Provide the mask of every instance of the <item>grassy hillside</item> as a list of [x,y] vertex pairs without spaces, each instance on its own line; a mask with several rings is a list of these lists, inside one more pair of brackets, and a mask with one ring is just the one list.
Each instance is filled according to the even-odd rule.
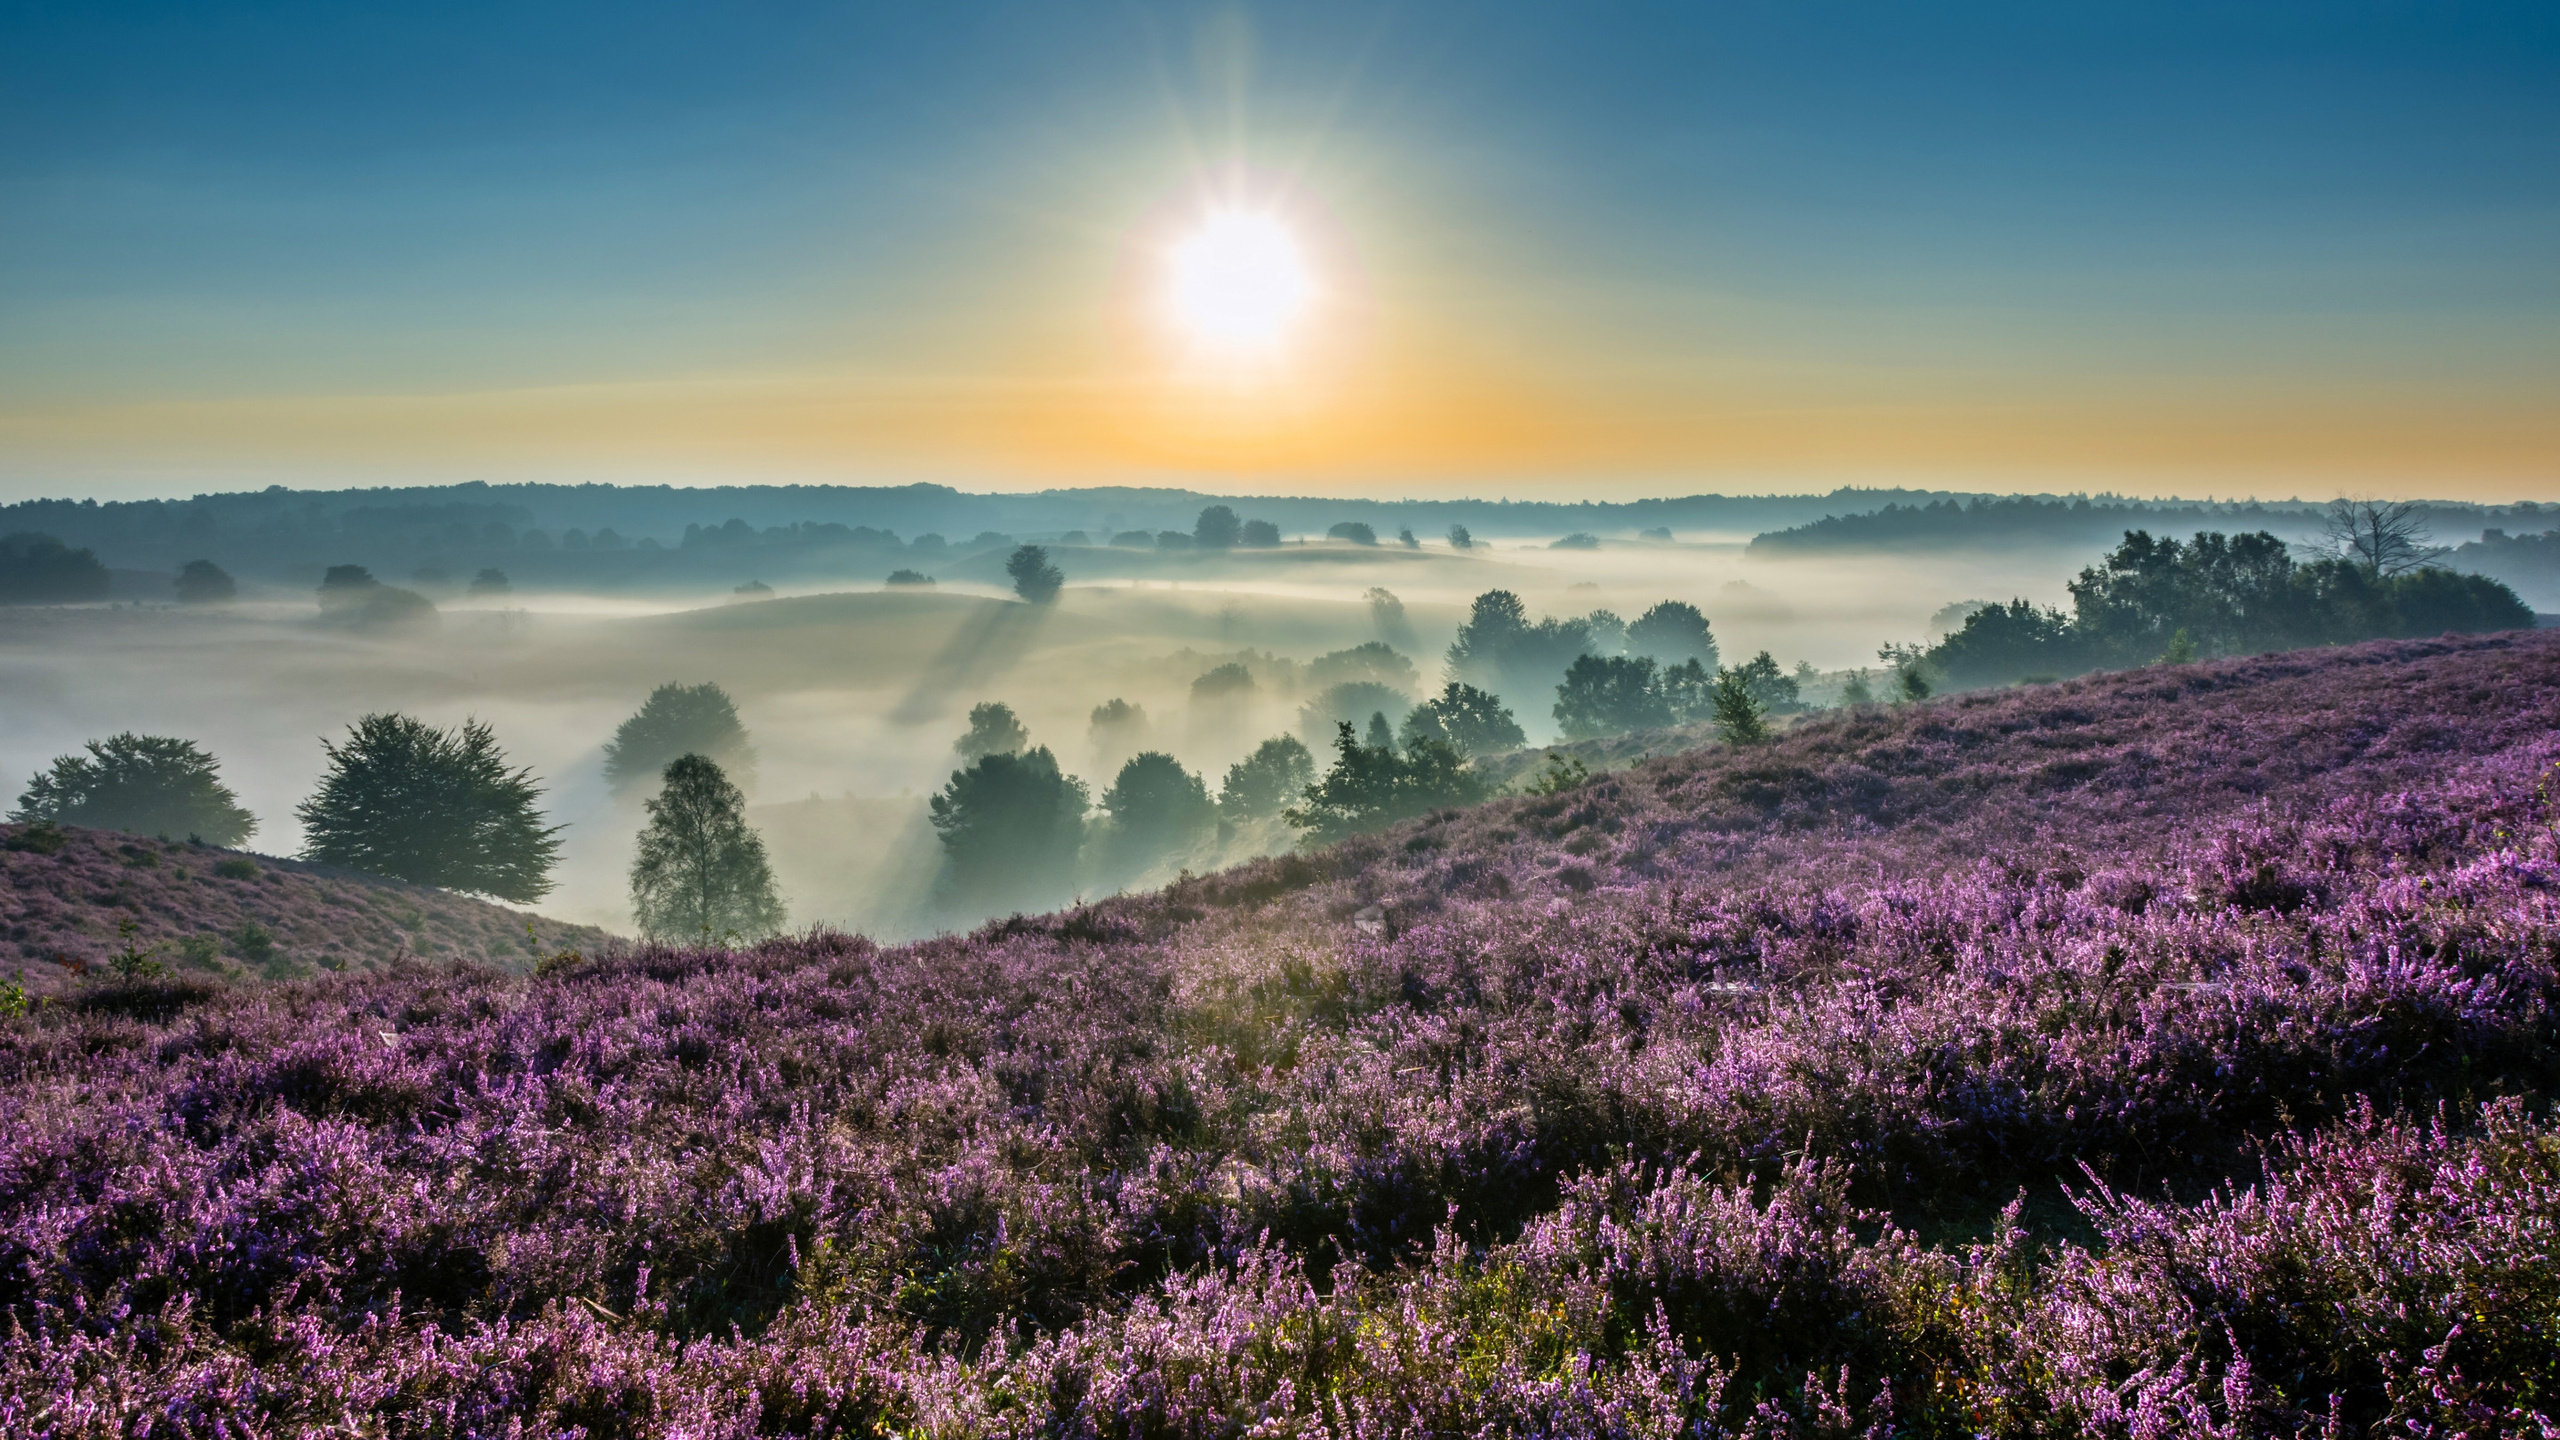
[[2519,633],[2166,668],[1802,724],[1770,747],[1666,756],[1554,796],[1520,798],[1081,910],[895,948],[820,934],[744,951],[627,951],[529,977],[463,969],[322,978],[162,1007],[51,1007],[0,1032],[0,1420],[67,1433],[273,1433],[731,1435],[2073,1434],[2537,1433],[2560,1392],[2560,1134],[2546,1117],[2560,1072],[2560,854],[2547,778],[2560,759],[2560,637]]
[[609,937],[591,927],[573,926],[436,890],[294,861],[71,826],[49,835],[31,826],[0,827],[0,976],[19,976],[31,995],[64,995],[81,975],[104,971],[119,952],[135,952],[173,970],[211,975],[298,976],[322,970],[367,970],[407,958],[468,957],[515,965],[565,949],[594,950]]

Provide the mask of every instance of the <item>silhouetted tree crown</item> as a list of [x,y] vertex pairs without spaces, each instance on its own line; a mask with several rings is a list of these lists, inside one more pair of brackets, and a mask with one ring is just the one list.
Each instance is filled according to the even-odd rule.
[[215,846],[234,847],[256,829],[255,819],[220,780],[216,760],[191,741],[128,732],[85,744],[86,755],[61,756],[35,775],[9,818],[20,823],[43,821],[175,838],[193,838]]
[[1454,524],[1449,527],[1447,537],[1453,549],[1462,550],[1471,549],[1473,544],[1471,533],[1465,525]]
[[1228,768],[1218,802],[1222,812],[1229,820],[1242,821],[1272,816],[1297,799],[1314,778],[1313,758],[1307,747],[1294,736],[1284,735],[1265,740],[1251,755]]
[[553,888],[549,873],[557,858],[561,826],[544,826],[535,805],[541,792],[527,769],[510,769],[488,725],[471,719],[453,731],[440,730],[405,715],[382,713],[360,718],[342,745],[323,742],[329,763],[318,790],[296,810],[306,829],[304,857],[377,875],[520,902],[535,900]]
[[1167,855],[1189,848],[1216,827],[1217,811],[1201,778],[1188,772],[1168,753],[1148,750],[1125,762],[1100,804],[1112,819],[1110,846],[1115,864],[1124,872],[1138,871]]
[[990,755],[1018,753],[1028,745],[1028,733],[1009,706],[1000,702],[985,702],[973,707],[969,714],[969,729],[955,742],[954,749],[964,760],[973,761]]
[[436,613],[433,604],[416,592],[380,583],[365,566],[349,564],[327,567],[316,593],[323,620],[356,627],[390,626],[429,619]]
[[1417,672],[1411,661],[1383,641],[1369,641],[1348,649],[1331,652],[1309,663],[1304,683],[1319,688],[1355,681],[1367,681],[1408,692],[1417,682]]
[[1374,528],[1364,522],[1347,521],[1334,524],[1328,530],[1328,538],[1360,545],[1376,545],[1377,539]]
[[1200,547],[1224,549],[1236,545],[1241,537],[1242,525],[1235,511],[1226,505],[1213,505],[1203,509],[1196,520],[1192,538]]
[[1675,719],[1671,706],[1658,685],[1658,665],[1651,657],[1603,657],[1584,654],[1573,661],[1557,689],[1553,715],[1565,737],[1579,739],[1671,725]]
[[744,795],[710,758],[686,753],[664,767],[660,792],[644,803],[650,820],[640,835],[629,879],[635,920],[645,935],[662,940],[698,937],[757,939],[779,930],[785,918],[762,840],[744,820]]
[[1278,546],[1281,542],[1281,535],[1275,523],[1263,520],[1246,520],[1241,526],[1238,543],[1241,547],[1256,548],[1269,548]]
[[604,749],[605,774],[613,788],[625,789],[660,777],[668,763],[685,754],[702,755],[751,784],[755,754],[731,697],[715,682],[686,685],[670,682],[654,688],[638,712],[622,722]]
[[173,587],[180,604],[218,603],[236,598],[237,586],[233,578],[211,561],[198,559],[186,562],[174,578]]
[[54,536],[29,531],[0,536],[0,604],[63,604],[104,600],[109,596],[110,578],[107,568],[89,548],[72,549]]
[[1511,711],[1494,694],[1457,681],[1448,681],[1439,695],[1416,706],[1405,718],[1399,737],[1408,748],[1419,739],[1439,739],[1470,755],[1485,755],[1520,749],[1528,739]]
[[1768,651],[1764,650],[1734,670],[1764,712],[1784,714],[1804,708],[1800,703],[1801,688],[1798,681],[1784,671]]
[[1248,693],[1256,690],[1256,683],[1249,668],[1240,663],[1231,662],[1215,667],[1196,678],[1189,689],[1193,703],[1218,700]]
[[1630,652],[1651,657],[1673,666],[1694,657],[1711,669],[1719,665],[1719,651],[1707,618],[1696,606],[1680,601],[1664,600],[1648,610],[1627,628],[1626,639]]
[[1299,734],[1317,740],[1341,722],[1360,723],[1373,713],[1386,712],[1403,714],[1411,702],[1407,692],[1371,680],[1345,682],[1328,687],[1303,704],[1299,713]]
[[1071,880],[1089,798],[1083,783],[1063,774],[1049,749],[1041,747],[1025,752],[988,754],[952,776],[944,789],[929,800],[930,819],[946,852],[945,888],[954,900],[973,905],[1037,904],[1053,898]]
[[1402,602],[1393,592],[1382,587],[1371,587],[1363,593],[1370,607],[1373,623],[1382,641],[1391,646],[1410,648],[1416,644],[1416,638]]
[[511,593],[512,587],[509,579],[499,568],[482,568],[469,583],[468,592],[473,595],[501,595]]
[[1308,832],[1310,840],[1327,841],[1382,827],[1441,808],[1473,804],[1485,797],[1489,788],[1466,764],[1465,757],[1445,742],[1424,737],[1400,753],[1392,746],[1363,744],[1348,721],[1337,726],[1334,763],[1322,780],[1307,789],[1304,802],[1283,812],[1290,825]]
[[1054,601],[1064,583],[1064,573],[1049,562],[1047,553],[1041,546],[1025,544],[1013,551],[1006,563],[1006,570],[1019,597],[1029,603],[1046,604]]

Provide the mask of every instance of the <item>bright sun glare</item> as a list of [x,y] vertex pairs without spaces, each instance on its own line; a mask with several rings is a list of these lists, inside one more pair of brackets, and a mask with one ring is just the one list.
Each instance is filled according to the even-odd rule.
[[1196,344],[1232,355],[1261,355],[1275,349],[1308,305],[1314,288],[1294,235],[1276,217],[1262,213],[1226,209],[1210,216],[1171,250],[1168,299],[1171,319]]

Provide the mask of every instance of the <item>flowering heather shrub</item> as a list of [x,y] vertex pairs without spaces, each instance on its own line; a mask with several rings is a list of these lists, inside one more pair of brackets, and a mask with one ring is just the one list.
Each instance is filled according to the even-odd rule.
[[63,1435],[838,1435],[1807,1435],[2540,1434],[2560,1415],[2560,1130],[2553,1127],[2560,875],[2548,778],[2560,755],[2560,638],[2526,634],[2223,662],[1807,723],[1748,753],[1696,752],[1167,889],[891,950],[823,932],[739,952],[634,949],[518,977],[475,966],[349,974],[132,1009],[52,1006],[0,1027],[0,1430]]
[[[13,977],[22,966],[30,993],[65,997],[128,943],[119,933],[128,920],[135,928],[131,943],[154,948],[162,962],[210,975],[252,971],[306,973],[315,966],[371,969],[407,957],[458,956],[501,957],[522,968],[538,953],[596,949],[607,937],[597,929],[562,924],[429,888],[354,876],[324,867],[81,827],[61,827],[61,844],[12,845],[39,827],[0,825],[0,973]],[[242,938],[268,934],[272,948]]]

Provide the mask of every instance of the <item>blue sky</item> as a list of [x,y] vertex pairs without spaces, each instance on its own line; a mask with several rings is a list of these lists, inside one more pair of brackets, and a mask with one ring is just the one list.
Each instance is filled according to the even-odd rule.
[[[274,478],[934,478],[994,486],[1240,474],[1316,487],[1589,492],[1797,488],[1854,479],[2293,493],[2345,487],[2559,499],[2560,227],[2560,8],[2545,6],[1290,5],[148,6],[0,6],[0,491],[155,493]],[[1198,398],[1141,334],[1152,244],[1206,193],[1239,185],[1302,228],[1336,303],[1283,378]]]

